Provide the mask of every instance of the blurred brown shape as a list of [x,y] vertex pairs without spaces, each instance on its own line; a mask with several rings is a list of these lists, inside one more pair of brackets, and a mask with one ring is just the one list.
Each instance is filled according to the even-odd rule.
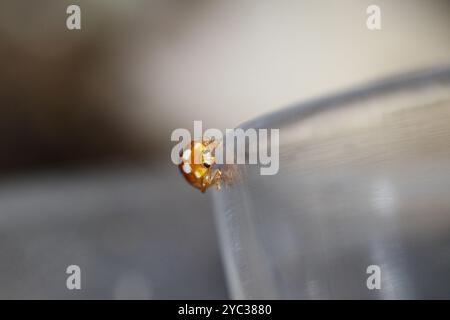
[[65,39],[55,37],[46,43],[31,41],[26,46],[16,41],[0,31],[0,41],[3,45],[0,51],[0,102],[1,106],[0,113],[0,172],[5,173],[17,170],[50,167],[70,166],[91,163],[124,161],[139,158],[145,153],[143,145],[135,142],[135,137],[124,128],[117,111],[118,107],[115,98],[114,75],[104,58],[108,56],[107,38],[100,38],[102,34],[92,37],[71,36],[77,40],[69,46],[58,47]]

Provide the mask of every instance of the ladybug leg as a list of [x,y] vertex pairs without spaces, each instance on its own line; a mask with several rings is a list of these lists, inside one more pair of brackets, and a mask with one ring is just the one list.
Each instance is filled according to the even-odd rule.
[[211,183],[211,177],[209,173],[203,178],[202,183],[201,191],[203,194],[210,185]]
[[221,171],[217,169],[212,177],[211,176],[209,173],[205,176],[202,182],[201,192],[205,192],[208,187],[214,183],[219,191],[221,188],[221,183],[220,185],[221,179]]
[[215,184],[217,189],[220,190],[221,188],[221,180],[222,174],[220,170],[216,170],[215,174],[214,172],[214,177],[212,178],[211,183]]

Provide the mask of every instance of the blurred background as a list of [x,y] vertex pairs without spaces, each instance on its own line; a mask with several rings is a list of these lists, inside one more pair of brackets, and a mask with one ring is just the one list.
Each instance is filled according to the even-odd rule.
[[[209,198],[187,185],[170,159],[170,134],[176,127],[193,130],[193,120],[202,120],[205,128],[232,128],[259,115],[299,102],[357,86],[388,75],[450,63],[450,1],[372,1],[356,0],[352,1],[170,0],[22,1],[0,0],[0,299],[61,298],[111,299],[119,298],[168,299],[228,298],[227,287]],[[382,30],[372,32],[366,28],[366,7],[376,3],[381,9]],[[82,271],[82,290],[66,290],[66,266],[78,264]],[[81,30],[68,30],[66,9],[72,3],[81,7]]]

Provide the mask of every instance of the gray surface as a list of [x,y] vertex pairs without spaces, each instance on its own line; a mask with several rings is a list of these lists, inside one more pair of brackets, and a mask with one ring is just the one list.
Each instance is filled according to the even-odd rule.
[[[0,298],[26,299],[45,299],[49,298],[66,299],[78,298],[95,299],[128,298],[172,299],[223,298],[227,297],[214,226],[207,198],[186,184],[170,162],[167,166],[158,165],[141,168],[121,168],[99,169],[66,173],[45,173],[5,179],[0,184]],[[80,265],[82,273],[82,290],[66,290],[66,267],[71,264]]]

